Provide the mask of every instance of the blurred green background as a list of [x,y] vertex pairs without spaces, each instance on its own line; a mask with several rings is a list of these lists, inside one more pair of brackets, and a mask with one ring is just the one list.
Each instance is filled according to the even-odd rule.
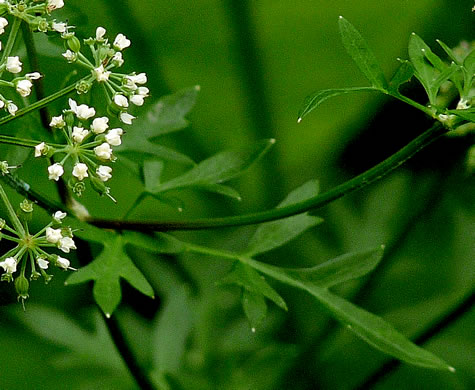
[[[162,384],[165,370],[172,374],[170,389],[434,389],[475,389],[475,312],[470,307],[454,316],[448,315],[472,293],[474,278],[474,180],[466,168],[465,154],[473,138],[443,138],[380,183],[331,204],[318,212],[326,221],[287,246],[265,255],[261,260],[292,267],[314,265],[351,250],[372,248],[384,243],[388,249],[381,265],[369,278],[346,284],[340,292],[366,309],[383,317],[412,339],[419,336],[448,316],[450,320],[423,345],[457,368],[456,375],[399,365],[371,385],[369,380],[389,358],[371,348],[328,318],[308,295],[277,284],[290,309],[286,314],[273,306],[262,328],[253,335],[240,306],[238,289],[218,287],[214,283],[229,270],[229,262],[195,256],[159,257],[136,251],[133,259],[155,288],[158,297],[154,302],[123,284],[123,303],[116,314],[142,365]],[[185,87],[201,85],[198,102],[190,116],[191,126],[181,133],[165,138],[163,142],[199,161],[219,151],[264,138],[276,138],[273,151],[233,184],[243,195],[242,203],[192,191],[176,194],[185,201],[184,217],[229,215],[271,208],[289,192],[310,179],[318,178],[324,191],[377,163],[430,126],[423,114],[375,94],[346,95],[327,102],[297,126],[297,114],[305,96],[318,89],[368,85],[340,43],[337,19],[342,14],[364,35],[389,78],[398,66],[397,57],[407,58],[407,41],[413,30],[438,52],[436,37],[451,46],[473,38],[472,0],[307,1],[185,0],[155,1],[67,0],[65,8],[55,16],[76,26],[79,37],[93,36],[96,26],[106,27],[111,37],[120,31],[133,41],[125,53],[127,71],[147,72],[153,100]],[[0,389],[134,389],[135,385],[117,354],[91,298],[90,286],[63,287],[66,275],[58,273],[51,284],[33,283],[25,314],[9,286],[1,285],[0,310]],[[124,167],[110,184],[118,206],[89,192],[83,200],[93,215],[121,218],[140,191],[140,181]],[[231,249],[243,248],[255,227],[176,234],[199,244]],[[47,90],[54,90],[59,80],[47,72],[52,67],[68,70],[59,55],[60,48],[38,39]],[[151,199],[140,206],[131,217],[153,219],[176,217],[176,211]],[[48,184],[38,178],[38,162],[27,162],[22,172],[24,179],[46,194]],[[407,93],[425,103],[422,92],[414,82],[407,87]],[[174,175],[184,168],[167,163],[166,174]]]

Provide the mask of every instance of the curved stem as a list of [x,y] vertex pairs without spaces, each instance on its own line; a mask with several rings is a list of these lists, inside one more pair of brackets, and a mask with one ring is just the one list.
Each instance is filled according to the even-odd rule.
[[25,231],[24,228],[14,210],[8,198],[8,197],[3,188],[4,187],[0,185],[0,197],[4,204],[12,224],[17,233],[17,234],[21,234],[23,236],[25,235]]
[[148,231],[197,230],[255,224],[276,220],[320,208],[345,195],[353,192],[379,180],[401,165],[418,152],[427,146],[439,137],[449,131],[438,122],[428,130],[416,138],[403,148],[376,166],[320,195],[292,205],[280,208],[250,214],[217,218],[208,218],[179,221],[168,221],[154,222],[132,221],[108,220],[89,217],[86,221],[98,227],[126,230]]

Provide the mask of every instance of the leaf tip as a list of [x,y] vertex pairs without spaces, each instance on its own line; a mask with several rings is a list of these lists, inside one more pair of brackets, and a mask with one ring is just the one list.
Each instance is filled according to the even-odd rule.
[[450,366],[449,365],[448,369],[451,373],[455,373],[456,371],[456,369],[454,367]]
[[297,121],[297,123],[300,123],[302,121],[302,117],[299,117]]
[[195,85],[194,89],[197,91],[200,91],[201,87],[200,85]]
[[385,243],[384,245],[383,243],[380,247],[381,250],[384,251],[386,247]]
[[111,314],[109,313],[105,313],[106,318],[109,318],[107,319],[111,318]]
[[339,15],[338,19],[339,17],[339,21],[340,20],[344,19],[342,15]]
[[252,327],[251,330],[252,333],[256,333],[256,328],[254,327]]
[[276,140],[277,139],[272,138],[270,140],[269,138],[269,142],[272,146],[272,144],[275,144]]

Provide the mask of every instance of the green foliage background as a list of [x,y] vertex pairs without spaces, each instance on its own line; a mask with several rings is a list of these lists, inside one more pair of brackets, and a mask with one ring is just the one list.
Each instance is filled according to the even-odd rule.
[[[100,24],[112,35],[121,31],[133,41],[127,52],[129,70],[147,71],[153,98],[199,83],[201,90],[187,130],[164,138],[164,143],[186,153],[197,162],[226,148],[242,146],[266,137],[278,140],[270,153],[242,177],[231,182],[243,196],[242,202],[187,190],[178,194],[185,204],[184,216],[219,216],[273,208],[290,191],[311,179],[319,179],[321,189],[327,189],[370,167],[429,127],[430,122],[415,110],[373,94],[343,96],[327,102],[297,126],[297,114],[305,96],[318,89],[366,85],[366,81],[343,49],[336,19],[343,14],[365,37],[389,78],[398,65],[395,57],[407,58],[407,42],[413,30],[435,49],[437,37],[451,46],[473,38],[473,1],[426,0],[350,1],[249,1],[245,0],[95,1],[68,0],[58,16],[77,26],[78,35],[90,36]],[[185,389],[356,389],[388,359],[330,320],[307,294],[276,284],[290,308],[287,313],[272,305],[264,325],[253,334],[239,304],[239,290],[214,284],[231,268],[229,262],[197,256],[158,256],[137,250],[132,256],[157,293],[155,302],[123,284],[124,297],[117,316],[141,363],[161,382],[166,371],[181,379]],[[264,260],[277,265],[295,267],[311,266],[349,251],[372,248],[384,243],[388,249],[381,265],[366,279],[348,283],[339,291],[370,311],[385,318],[405,334],[415,338],[446,315],[474,289],[474,182],[464,166],[468,139],[444,138],[381,182],[332,204],[316,213],[326,221],[286,246],[264,255]],[[24,314],[7,287],[0,286],[0,389],[133,389],[133,382],[110,341],[87,286],[63,287],[65,275],[59,274],[48,287],[35,283]],[[402,365],[372,387],[376,389],[470,389],[475,387],[474,309],[470,309],[423,345],[458,369],[456,375]],[[140,191],[140,180],[125,168],[110,184],[119,206],[91,194],[84,201],[93,215],[121,218]],[[255,227],[176,234],[180,237],[205,245],[236,250],[244,248]],[[131,217],[158,220],[176,215],[176,210],[149,198]],[[50,66],[66,68],[52,46],[44,41],[38,43],[45,74]],[[37,161],[21,169],[26,181],[40,189],[48,184],[37,179]],[[171,177],[184,167],[167,163],[165,174]],[[54,91],[54,77],[45,80],[46,87]],[[424,99],[419,89],[412,87],[409,92]]]

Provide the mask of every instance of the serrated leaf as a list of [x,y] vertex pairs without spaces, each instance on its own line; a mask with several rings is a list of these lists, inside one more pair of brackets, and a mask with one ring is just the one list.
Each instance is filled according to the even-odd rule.
[[120,278],[128,280],[129,284],[147,296],[153,297],[154,293],[152,288],[144,276],[136,267],[126,252],[124,247],[127,242],[122,235],[110,233],[108,239],[101,242],[103,246],[103,250],[91,263],[72,274],[67,280],[66,284],[74,284],[83,283],[90,280],[94,281],[93,294],[95,300],[106,315],[110,316],[121,301],[121,296]]
[[265,318],[267,314],[267,304],[262,294],[258,294],[251,292],[248,290],[243,290],[241,299],[244,312],[253,330],[255,330],[262,322]]
[[346,300],[330,292],[325,288],[316,285],[314,277],[307,280],[293,270],[289,272],[283,269],[247,259],[246,263],[259,271],[284,283],[306,291],[316,298],[329,312],[333,316],[357,335],[375,348],[396,358],[415,365],[430,368],[452,370],[443,360],[416,345],[381,318],[360,308]]
[[410,62],[405,60],[401,60],[401,64],[390,81],[390,85],[389,90],[394,92],[398,92],[400,86],[409,81],[413,77],[414,73],[414,69]]
[[326,100],[333,97],[340,95],[358,92],[381,91],[377,88],[371,87],[352,87],[350,88],[330,89],[324,90],[320,90],[306,97],[302,106],[299,112],[299,116],[298,121],[299,122],[312,111],[315,109]]
[[275,141],[273,140],[264,140],[237,150],[230,150],[219,153],[203,161],[184,174],[164,183],[157,187],[154,193],[162,193],[173,189],[197,186],[204,186],[218,184],[227,181],[240,175],[267,152]]
[[287,311],[287,305],[283,299],[265,280],[258,272],[251,267],[240,262],[235,262],[231,271],[218,282],[218,285],[224,285],[235,284],[252,293],[262,295],[274,302],[278,306]]
[[387,82],[378,62],[364,39],[354,26],[340,15],[339,24],[340,32],[345,49],[355,62],[358,67],[374,87],[379,89],[386,90],[387,88]]
[[[283,245],[291,240],[295,238],[306,230],[322,222],[322,218],[310,216],[304,213],[276,221],[268,222],[261,224],[257,229],[250,241],[246,252],[246,256],[252,257],[258,254],[269,251]],[[291,205],[308,199],[318,195],[319,187],[317,181],[313,180],[306,183],[293,191],[276,207],[279,208]]]

